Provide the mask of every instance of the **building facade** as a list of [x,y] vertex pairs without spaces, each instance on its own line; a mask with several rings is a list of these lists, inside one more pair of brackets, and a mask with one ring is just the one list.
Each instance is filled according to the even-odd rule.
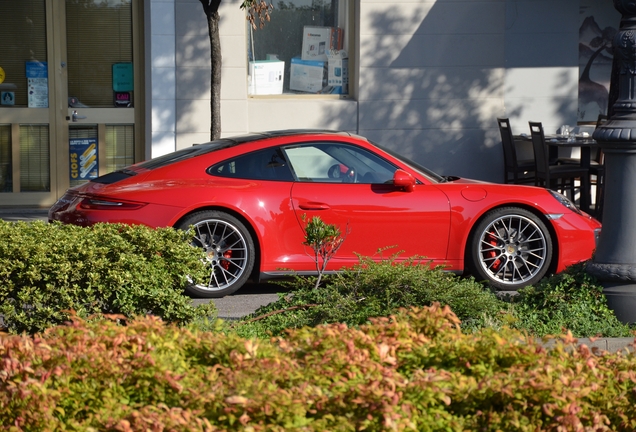
[[[510,117],[514,133],[528,133],[528,121],[542,121],[546,130],[554,133],[562,124],[583,124],[607,108],[608,38],[621,19],[610,2],[599,0],[296,0],[277,2],[265,27],[252,29],[238,0],[224,0],[219,11],[222,60],[221,120],[223,137],[268,129],[321,128],[351,131],[391,148],[441,173],[498,182],[503,180],[503,157],[496,117]],[[210,118],[210,51],[207,23],[200,0],[0,0],[4,12],[0,18],[0,36],[7,48],[0,55],[0,206],[50,206],[68,187],[136,162],[209,140]]]

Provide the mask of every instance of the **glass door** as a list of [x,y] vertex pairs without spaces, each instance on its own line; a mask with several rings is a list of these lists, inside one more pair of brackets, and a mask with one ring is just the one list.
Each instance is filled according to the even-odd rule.
[[49,90],[51,85],[48,30],[51,26],[49,5],[43,0],[23,0],[21,1],[3,1],[0,16],[0,39],[2,43],[2,55],[0,55],[0,205],[44,205],[52,201],[52,192],[55,188],[54,165],[51,159],[51,116]]
[[67,101],[69,182],[71,187],[135,162],[135,89],[134,26],[136,14],[133,0],[65,0]]
[[68,188],[143,159],[144,153],[143,124],[143,0],[0,0],[2,5],[0,17],[0,39],[3,45],[0,61],[0,206],[23,205],[45,207],[52,205]]

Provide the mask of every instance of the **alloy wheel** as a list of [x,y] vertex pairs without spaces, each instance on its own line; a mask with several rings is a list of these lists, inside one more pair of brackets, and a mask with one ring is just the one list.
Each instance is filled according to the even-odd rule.
[[204,220],[193,225],[195,232],[193,245],[200,247],[204,250],[208,264],[211,270],[207,285],[196,284],[196,288],[214,291],[224,289],[235,283],[245,272],[248,261],[248,249],[246,240],[237,227],[223,220]]
[[529,281],[545,268],[548,255],[548,246],[545,233],[534,221],[527,217],[519,215],[506,215],[494,219],[479,235],[480,240],[478,245],[479,263],[490,279],[495,280],[505,285],[518,285]]

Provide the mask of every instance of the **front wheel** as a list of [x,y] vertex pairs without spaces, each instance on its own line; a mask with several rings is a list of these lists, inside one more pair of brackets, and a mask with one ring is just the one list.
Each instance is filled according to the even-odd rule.
[[471,239],[468,254],[468,267],[475,277],[489,281],[490,285],[497,289],[515,291],[523,287],[537,283],[547,273],[552,259],[553,249],[551,237],[545,224],[534,214],[524,209],[511,207],[497,209],[490,212],[484,218],[474,229]]
[[252,237],[242,222],[227,213],[216,211],[203,211],[191,214],[176,227],[185,230],[192,227],[194,231],[193,246],[202,248],[205,252],[206,258],[210,271],[209,279],[201,284],[190,283],[186,288],[187,293],[194,297],[217,298],[231,294],[243,286],[249,277],[254,265],[255,257],[255,249]]

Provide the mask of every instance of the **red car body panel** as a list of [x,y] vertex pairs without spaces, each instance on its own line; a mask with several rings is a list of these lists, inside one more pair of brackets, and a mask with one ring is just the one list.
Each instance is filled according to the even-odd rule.
[[[285,269],[304,272],[316,271],[313,253],[309,247],[304,246],[303,217],[320,216],[325,222],[338,225],[346,237],[342,247],[331,261],[328,270],[336,270],[359,261],[357,254],[380,257],[376,253],[379,249],[394,246],[384,253],[384,257],[398,251],[403,259],[417,255],[457,272],[463,272],[467,244],[472,229],[485,213],[499,207],[520,207],[531,211],[545,220],[554,236],[555,252],[555,270],[560,271],[569,265],[589,259],[595,247],[594,231],[600,229],[600,223],[589,216],[568,209],[543,188],[496,184],[460,179],[443,182],[437,182],[360,137],[342,134],[307,133],[287,136],[271,137],[240,144],[150,170],[131,167],[138,174],[111,184],[90,182],[69,191],[49,212],[49,219],[85,226],[100,222],[115,222],[162,227],[176,226],[186,216],[202,209],[220,209],[239,216],[253,232],[259,253],[258,271],[262,274],[275,274]],[[414,177],[417,183],[411,193],[390,184],[357,184],[254,180],[220,177],[207,174],[206,170],[215,163],[262,148],[314,141],[342,142],[370,150]],[[78,206],[85,196],[137,203],[141,206],[135,209],[84,209]]]
[[447,196],[433,185],[418,185],[412,193],[396,190],[390,185],[348,184],[334,184],[326,190],[321,183],[294,183],[292,190],[292,203],[300,223],[303,214],[307,217],[320,216],[323,221],[340,227],[342,232],[346,232],[346,238],[341,248],[330,264],[335,269],[358,262],[357,254],[374,255],[379,249],[391,247],[383,255],[399,252],[403,256],[423,255],[438,265],[446,261],[450,226],[450,208]]

